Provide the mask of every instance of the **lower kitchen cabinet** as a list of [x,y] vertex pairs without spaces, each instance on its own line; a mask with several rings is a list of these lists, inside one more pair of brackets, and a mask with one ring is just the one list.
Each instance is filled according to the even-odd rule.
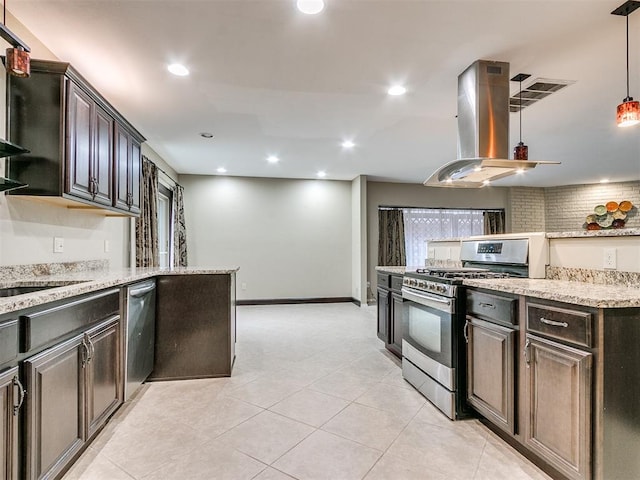
[[515,434],[515,350],[517,334],[517,330],[495,324],[468,316],[465,330],[467,341],[467,388],[468,402],[480,413],[501,428],[512,434]]
[[26,478],[30,480],[54,478],[82,447],[86,438],[84,426],[84,406],[85,378],[83,366],[89,353],[82,334],[24,361],[27,393],[26,405],[27,423],[26,439]]
[[569,478],[574,479],[591,479],[591,429],[592,353],[574,348],[528,334],[525,349],[527,365],[525,390],[527,398],[529,415],[525,427],[525,445],[539,455]]
[[377,334],[378,338],[387,344],[389,341],[389,314],[390,316],[389,307],[389,291],[386,289],[378,287],[377,290]]
[[62,343],[25,360],[26,386],[27,391],[26,478],[30,480],[56,478],[83,447],[85,442],[102,426],[121,402],[119,350],[119,316],[115,315],[97,326]]
[[402,355],[403,319],[403,303],[404,301],[401,293],[393,292],[391,295],[390,327],[389,343],[386,347],[400,358]]
[[19,384],[17,367],[12,367],[0,374],[0,464],[3,468],[0,472],[0,480],[16,480],[18,476],[18,408],[25,392],[20,388],[20,393],[16,394],[16,390]]
[[403,315],[402,310],[403,300],[401,292],[403,276],[401,275],[378,272],[377,277],[378,284],[377,291],[377,335],[379,339],[385,342],[385,347],[398,357],[402,357]]
[[85,343],[89,346],[90,356],[85,366],[86,376],[86,396],[87,438],[91,437],[106,421],[111,414],[116,410],[121,403],[123,399],[120,375],[121,369],[120,354],[120,335],[119,322],[117,318],[112,321],[108,321],[85,333]]

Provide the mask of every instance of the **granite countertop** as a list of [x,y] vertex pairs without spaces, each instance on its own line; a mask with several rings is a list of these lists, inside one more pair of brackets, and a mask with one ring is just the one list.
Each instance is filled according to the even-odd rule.
[[561,238],[578,238],[601,237],[610,237],[633,236],[640,236],[640,228],[622,228],[620,229],[598,230],[589,231],[591,230],[586,230],[563,232],[550,232],[546,234],[546,237],[550,239]]
[[463,281],[464,285],[529,296],[579,305],[601,308],[613,308],[640,307],[640,288],[629,287],[614,285],[604,285],[582,282],[560,280],[538,279],[524,279],[508,278],[506,279],[467,279]]
[[426,267],[424,266],[375,266],[375,270],[380,272],[384,272],[392,274],[403,274],[407,272],[414,272],[418,269]]
[[0,281],[0,288],[30,286],[47,286],[54,285],[54,288],[8,297],[0,298],[0,314],[8,313],[86,293],[119,286],[153,277],[167,275],[204,274],[229,274],[239,271],[238,267],[179,267],[171,269],[151,268],[128,268],[116,270],[91,270],[50,275],[27,276],[9,281]]

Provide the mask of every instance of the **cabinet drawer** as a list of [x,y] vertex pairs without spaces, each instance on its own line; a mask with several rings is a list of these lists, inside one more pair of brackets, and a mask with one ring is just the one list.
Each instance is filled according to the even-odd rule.
[[510,297],[469,290],[467,292],[467,313],[482,319],[494,321],[505,324],[517,324],[517,318],[516,314],[517,300]]
[[381,272],[377,273],[377,285],[380,287],[387,288],[387,290],[390,286],[390,274],[384,273],[379,273]]
[[0,365],[15,359],[18,353],[18,322],[17,319],[3,322],[0,323]]
[[395,275],[391,276],[391,288],[392,290],[401,291],[402,289],[403,276],[400,276]]
[[105,318],[119,312],[120,304],[119,288],[68,302],[33,314],[20,316],[20,321],[23,325],[24,338],[21,351],[26,352],[36,349]]
[[529,302],[527,305],[527,331],[535,333],[587,347],[592,347],[592,326],[593,321],[591,313],[577,310],[572,310],[553,306],[545,305]]

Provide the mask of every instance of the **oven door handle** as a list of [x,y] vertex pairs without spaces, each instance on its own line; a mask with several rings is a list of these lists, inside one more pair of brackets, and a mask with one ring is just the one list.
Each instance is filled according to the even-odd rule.
[[403,298],[425,306],[431,307],[444,312],[453,313],[454,307],[453,299],[446,297],[442,297],[426,293],[403,287],[402,290],[402,294]]

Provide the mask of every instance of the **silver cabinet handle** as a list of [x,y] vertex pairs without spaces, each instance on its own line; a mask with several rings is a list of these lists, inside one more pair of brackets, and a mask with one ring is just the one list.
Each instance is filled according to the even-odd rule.
[[543,317],[540,317],[540,322],[552,326],[564,327],[565,328],[569,326],[570,325],[566,322],[560,322],[547,319]]
[[84,334],[82,341],[83,352],[82,357],[82,366],[84,369],[89,362],[90,360],[90,348],[87,342],[87,334]]
[[13,406],[13,414],[14,416],[18,415],[19,410],[23,404],[26,392],[17,375],[13,377],[13,385],[18,388],[19,393],[19,397],[18,404]]
[[524,348],[523,353],[527,367],[528,369],[530,366],[530,360],[529,353],[530,343],[531,343],[530,339],[527,339]]
[[88,359],[88,363],[91,363],[92,359],[93,360],[95,353],[95,347],[93,343],[89,337],[87,335],[87,338],[89,349],[90,354]]
[[463,334],[466,343],[469,343],[468,329],[469,325],[469,321],[467,320],[466,319],[465,324],[463,330]]
[[496,308],[495,305],[488,303],[482,303],[482,301],[479,305],[482,307],[486,308],[490,308],[494,309]]

